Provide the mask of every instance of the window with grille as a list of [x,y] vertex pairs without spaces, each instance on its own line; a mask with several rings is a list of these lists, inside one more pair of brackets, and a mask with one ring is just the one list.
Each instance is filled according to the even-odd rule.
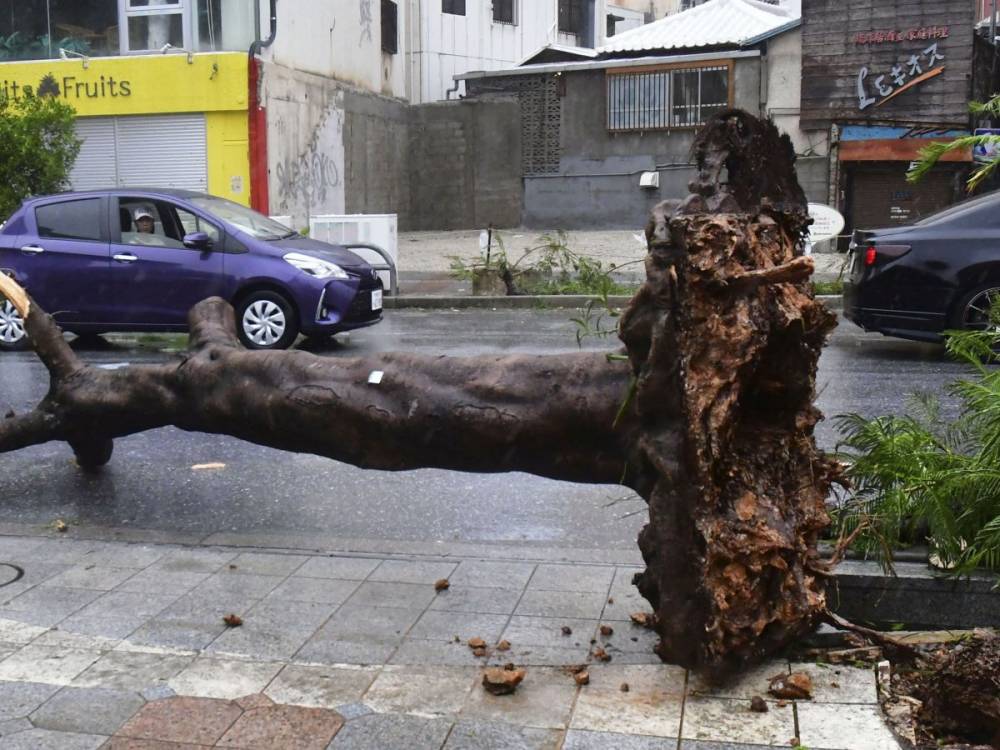
[[442,12],[446,14],[466,16],[466,4],[465,0],[442,0]]
[[398,51],[398,8],[397,3],[392,0],[381,0],[381,46],[383,51],[390,54],[396,54]]
[[493,12],[493,19],[494,23],[510,24],[512,25],[516,23],[515,14],[515,10],[516,0],[493,0],[492,6]]
[[559,0],[558,5],[558,27],[560,32],[575,34],[582,34],[583,28],[585,0]]
[[707,67],[636,72],[609,72],[607,76],[607,110],[609,131],[628,131],[661,130],[696,126],[704,123],[713,115],[729,106],[730,75],[728,66]]

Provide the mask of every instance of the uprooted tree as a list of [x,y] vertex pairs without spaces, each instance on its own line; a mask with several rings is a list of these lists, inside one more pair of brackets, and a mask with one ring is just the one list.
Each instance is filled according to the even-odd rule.
[[[816,553],[817,535],[828,523],[824,500],[837,469],[816,450],[812,429],[820,416],[813,404],[817,358],[835,319],[814,299],[807,281],[813,266],[800,250],[807,219],[805,197],[794,176],[792,144],[771,125],[736,110],[720,114],[699,134],[695,149],[699,173],[689,197],[673,209],[661,204],[648,225],[647,279],[622,316],[620,331],[626,357],[594,353],[548,356],[432,357],[401,353],[346,359],[323,359],[305,352],[250,352],[238,345],[232,308],[221,299],[206,299],[190,311],[190,349],[179,361],[107,371],[87,366],[70,349],[53,320],[11,279],[0,280],[0,289],[18,308],[36,352],[50,372],[50,391],[33,411],[0,421],[0,453],[54,440],[68,441],[82,467],[93,469],[111,460],[112,439],[163,426],[228,435],[280,449],[317,454],[366,468],[397,470],[431,467],[477,472],[523,471],[580,483],[623,483],[638,492],[649,504],[649,520],[638,540],[647,567],[635,583],[655,609],[662,658],[709,673],[726,672],[777,650],[812,626],[825,608],[825,566]],[[369,382],[372,371],[384,372],[380,383]]]

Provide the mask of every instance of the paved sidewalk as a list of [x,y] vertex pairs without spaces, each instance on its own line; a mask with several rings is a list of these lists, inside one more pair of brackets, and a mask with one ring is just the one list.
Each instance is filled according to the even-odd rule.
[[[724,687],[709,687],[681,669],[661,664],[652,652],[654,633],[631,623],[629,614],[647,608],[630,581],[635,568],[620,565],[540,563],[471,554],[452,556],[311,555],[284,551],[95,541],[62,537],[0,536],[0,748],[143,748],[341,748],[383,750],[506,748],[569,750],[715,750],[790,747],[795,736],[811,750],[894,750],[897,746],[879,716],[873,673],[864,669],[771,662]],[[750,697],[766,694],[767,678],[792,668],[809,670],[816,688],[814,701],[769,702],[766,714],[749,712]],[[511,662],[527,668],[527,677],[515,695],[493,696],[480,687],[483,666]],[[589,664],[590,684],[578,687],[568,666]],[[478,659],[465,642],[478,636],[489,645],[487,655]],[[596,663],[592,653],[600,646],[612,659]],[[229,628],[222,618],[233,613],[243,623]],[[447,578],[451,587],[437,592],[434,583]],[[495,648],[502,639],[511,643],[508,652]]]
[[[471,294],[471,283],[454,279],[449,273],[454,257],[468,262],[480,259],[480,232],[472,230],[429,232],[402,232],[398,238],[400,285],[400,295],[466,296]],[[645,274],[643,262],[646,252],[646,243],[641,230],[568,231],[567,244],[572,251],[601,261],[606,267],[612,264],[619,268],[618,275],[638,282]],[[545,231],[520,228],[499,231],[509,259],[518,260],[525,252],[542,244]],[[813,254],[816,269],[815,280],[832,281],[839,277],[845,255],[832,253]]]

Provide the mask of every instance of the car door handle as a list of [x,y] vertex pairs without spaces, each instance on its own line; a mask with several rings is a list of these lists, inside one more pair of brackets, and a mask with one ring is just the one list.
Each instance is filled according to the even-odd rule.
[[117,254],[113,256],[114,260],[121,263],[131,263],[137,261],[139,258],[133,254],[129,253],[122,254]]
[[20,248],[21,252],[28,255],[37,255],[41,253],[45,252],[44,248],[36,245],[25,245]]

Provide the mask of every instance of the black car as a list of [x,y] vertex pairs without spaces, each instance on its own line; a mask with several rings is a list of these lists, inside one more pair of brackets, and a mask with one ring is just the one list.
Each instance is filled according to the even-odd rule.
[[988,324],[988,312],[994,298],[1000,298],[1000,190],[955,205],[910,225],[876,230],[855,230],[849,252],[850,275],[844,289],[844,313],[847,318],[866,330],[902,338],[925,341],[940,341],[945,330],[968,328],[984,329]]

